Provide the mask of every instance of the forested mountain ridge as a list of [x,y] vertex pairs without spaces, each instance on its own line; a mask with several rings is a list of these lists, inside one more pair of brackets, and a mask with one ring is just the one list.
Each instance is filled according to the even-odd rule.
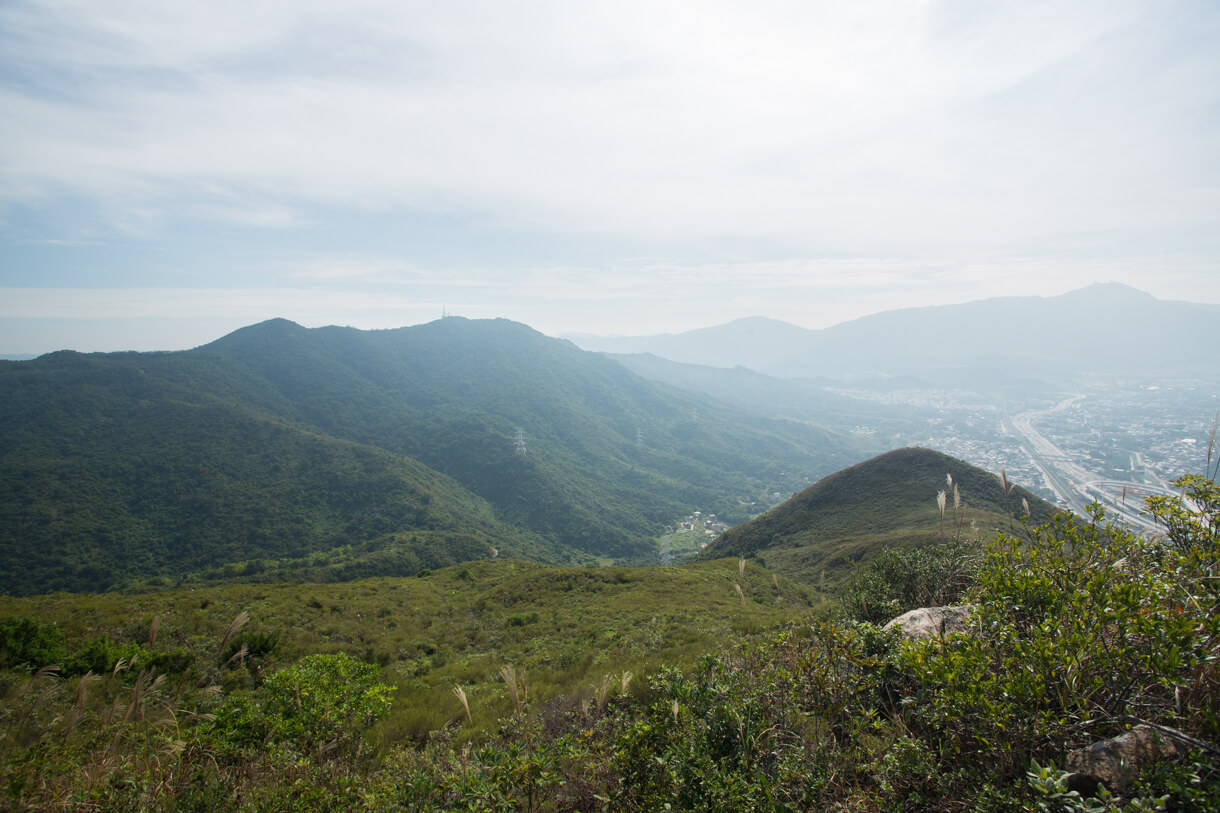
[[[914,447],[894,450],[829,475],[759,517],[726,531],[703,552],[702,558],[733,556],[750,558],[783,575],[806,584],[835,586],[861,562],[889,547],[925,544],[959,535],[985,539],[1023,524],[1027,505],[1031,524],[1043,523],[1056,511],[1055,506],[1011,483],[1007,495],[998,476],[934,450]],[[945,512],[942,517],[937,500],[939,491],[945,491]],[[954,489],[960,497],[960,512],[954,512]]]
[[786,493],[857,458],[854,444],[844,437],[792,422],[757,420],[700,397],[646,381],[608,360],[509,320],[448,319],[384,332],[329,327],[310,331],[282,320],[251,326],[197,350],[199,357],[229,368],[235,363],[255,381],[265,408],[333,434],[411,456],[451,476],[494,504],[502,517],[589,552],[629,558],[648,550],[655,527],[697,505],[741,520],[753,513],[735,498],[776,490]]
[[[5,429],[0,445],[0,591],[17,594],[58,590],[107,589],[138,579],[172,577],[252,560],[302,560],[345,545],[364,543],[363,555],[351,554],[347,561],[373,556],[353,573],[407,572],[490,555],[493,545],[509,554],[543,556],[541,539],[498,521],[489,505],[446,477],[402,455],[308,431],[300,426],[160,379],[131,364],[135,358],[60,353],[3,372],[5,395],[0,411]],[[325,568],[311,574],[326,578]]]
[[848,440],[801,424],[748,417],[705,399],[642,380],[612,361],[508,321],[445,320],[400,330],[306,329],[281,319],[251,326],[195,350],[163,353],[53,354],[31,361],[0,363],[4,436],[0,443],[0,549],[6,593],[113,586],[135,577],[175,576],[257,559],[254,569],[283,566],[312,577],[369,574],[324,552],[353,545],[356,556],[400,573],[488,555],[492,549],[551,562],[650,561],[659,527],[696,507],[745,520],[752,500],[772,491],[787,493],[854,459]]

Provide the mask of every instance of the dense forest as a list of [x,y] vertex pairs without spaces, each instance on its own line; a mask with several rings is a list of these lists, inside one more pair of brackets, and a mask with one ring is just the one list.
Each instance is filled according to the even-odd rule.
[[0,593],[21,594],[155,584],[181,584],[193,577],[224,579],[256,572],[266,579],[350,578],[365,575],[400,575],[494,555],[564,564],[657,564],[656,538],[667,524],[694,510],[710,511],[737,523],[759,512],[774,493],[787,494],[867,454],[857,442],[811,425],[754,417],[692,394],[642,380],[611,360],[505,320],[452,319],[391,331],[301,327],[283,319],[255,325],[194,350],[168,353],[51,354],[32,361],[0,362]]

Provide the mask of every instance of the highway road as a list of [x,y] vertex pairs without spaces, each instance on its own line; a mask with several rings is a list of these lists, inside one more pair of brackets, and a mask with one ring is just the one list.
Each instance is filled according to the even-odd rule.
[[1008,431],[1020,438],[1023,446],[1062,504],[1081,516],[1088,516],[1088,504],[1097,501],[1104,506],[1110,518],[1120,521],[1137,532],[1153,532],[1156,526],[1142,512],[1143,498],[1156,494],[1175,494],[1158,476],[1150,472],[1154,484],[1141,484],[1105,477],[1086,469],[1035,428],[1034,422],[1066,409],[1086,397],[1082,395],[1072,395],[1049,409],[1027,411],[1005,419],[1004,424]]

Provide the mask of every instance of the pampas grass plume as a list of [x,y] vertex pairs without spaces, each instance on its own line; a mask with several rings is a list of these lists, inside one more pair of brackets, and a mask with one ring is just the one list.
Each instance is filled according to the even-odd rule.
[[463,688],[459,685],[455,685],[452,690],[461,703],[468,721],[468,722],[472,723],[472,719],[467,697]]

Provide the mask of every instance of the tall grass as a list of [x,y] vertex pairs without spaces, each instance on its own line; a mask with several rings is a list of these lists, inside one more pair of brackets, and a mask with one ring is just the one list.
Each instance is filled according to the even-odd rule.
[[250,614],[246,611],[241,611],[233,620],[228,627],[219,644],[219,649],[222,653],[228,644],[241,630],[250,620]]
[[464,689],[460,686],[455,685],[452,690],[459,700],[465,713],[468,723],[473,723],[468,700]]
[[500,675],[508,688],[517,714],[521,713],[524,705],[528,703],[528,691],[524,671],[519,671],[511,665],[505,665],[500,671]]

